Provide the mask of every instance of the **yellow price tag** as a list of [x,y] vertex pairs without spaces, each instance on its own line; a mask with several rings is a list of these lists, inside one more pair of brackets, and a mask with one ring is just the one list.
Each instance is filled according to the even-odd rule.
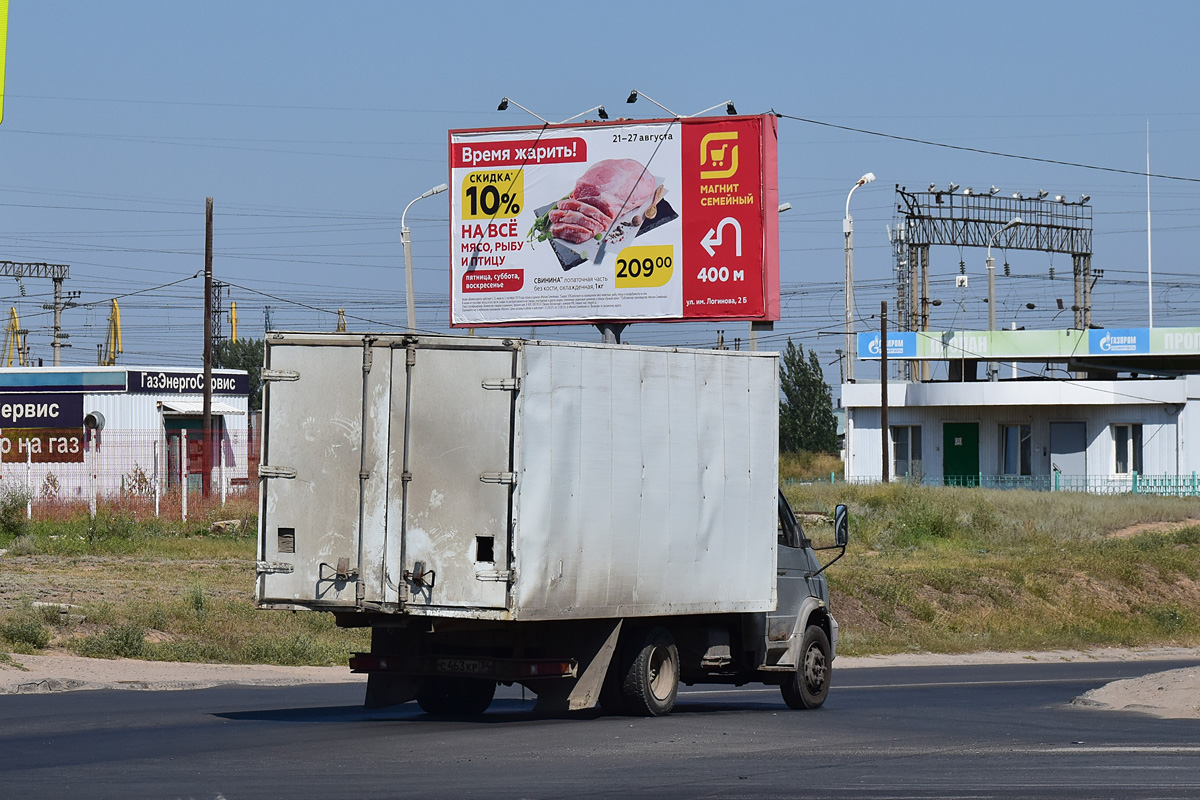
[[524,204],[524,177],[522,169],[501,169],[499,170],[475,171],[464,176],[462,187],[462,219],[467,220],[504,218],[516,218]]
[[673,245],[658,245],[654,246],[635,246],[623,248],[618,254],[615,264],[615,288],[649,288],[665,286],[670,280],[673,274]]

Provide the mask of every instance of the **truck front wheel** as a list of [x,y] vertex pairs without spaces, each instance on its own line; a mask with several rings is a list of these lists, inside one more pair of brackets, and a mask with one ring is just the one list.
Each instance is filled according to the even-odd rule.
[[820,707],[825,701],[830,687],[831,675],[830,644],[825,632],[819,627],[813,625],[806,628],[796,669],[781,686],[783,700],[791,709],[812,709]]
[[670,632],[663,628],[656,628],[650,631],[625,672],[622,693],[627,713],[640,716],[659,716],[667,714],[672,710],[677,696],[680,672],[678,651]]
[[434,676],[426,679],[416,698],[421,709],[427,713],[434,714],[473,716],[483,714],[492,702],[496,688],[495,681],[471,678]]

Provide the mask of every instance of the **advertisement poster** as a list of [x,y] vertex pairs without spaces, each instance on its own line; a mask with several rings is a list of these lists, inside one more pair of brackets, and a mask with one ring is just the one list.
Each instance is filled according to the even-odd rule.
[[778,320],[778,204],[775,119],[771,116],[684,119],[450,132],[451,325],[456,327],[605,321]]

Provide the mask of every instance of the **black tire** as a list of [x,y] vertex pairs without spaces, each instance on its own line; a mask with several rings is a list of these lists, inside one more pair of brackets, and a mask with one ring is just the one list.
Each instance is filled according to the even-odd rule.
[[781,686],[782,695],[785,702],[792,709],[817,709],[825,702],[831,683],[831,650],[828,638],[823,630],[813,624],[807,628],[803,639],[796,669]]
[[622,695],[625,707],[625,713],[637,716],[662,716],[671,712],[678,693],[680,670],[678,651],[671,634],[665,628],[655,628],[648,633],[628,664],[622,685]]
[[491,704],[496,688],[495,681],[470,678],[448,677],[429,677],[416,696],[419,707],[425,712],[431,714],[471,716],[483,714]]

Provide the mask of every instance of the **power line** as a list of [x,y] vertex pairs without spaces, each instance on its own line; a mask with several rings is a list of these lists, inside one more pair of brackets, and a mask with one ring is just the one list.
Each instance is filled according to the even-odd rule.
[[772,110],[771,113],[778,117],[820,126],[873,136],[929,146],[1006,158],[1073,167],[1084,169],[1145,177],[1151,177],[1170,180],[1200,183],[1200,178],[1178,176],[1079,163],[1039,157],[1008,153],[909,137],[847,126],[785,114]]

